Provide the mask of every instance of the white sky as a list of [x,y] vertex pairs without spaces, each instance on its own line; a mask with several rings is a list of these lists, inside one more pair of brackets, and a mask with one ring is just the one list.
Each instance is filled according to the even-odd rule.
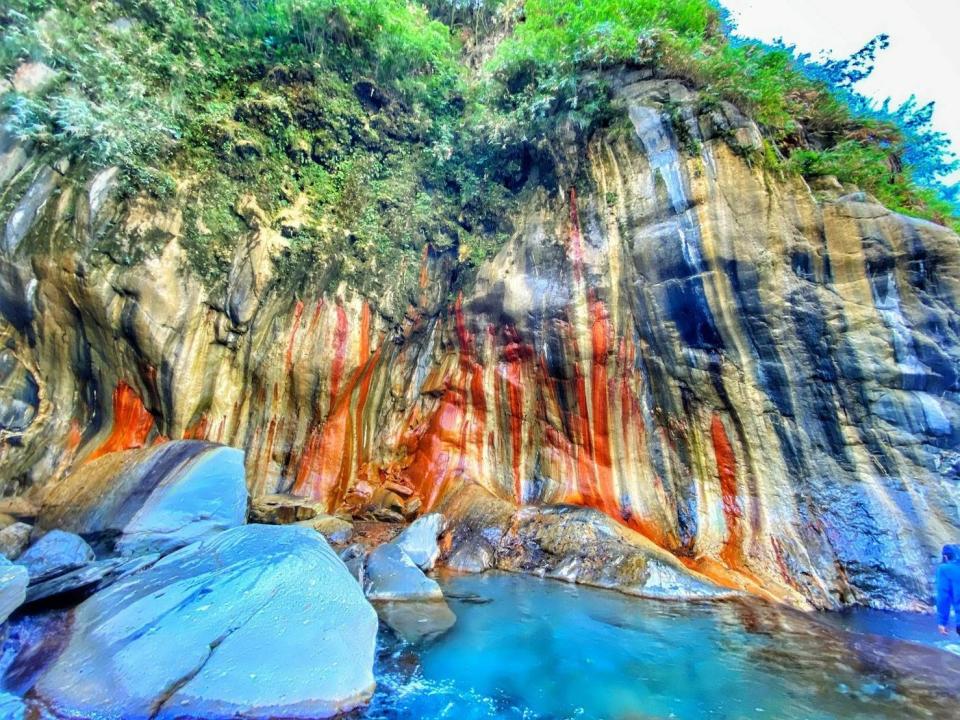
[[[949,134],[956,152],[960,156],[960,0],[720,0],[730,11],[741,35],[768,41],[781,37],[800,51],[816,54],[825,49],[836,57],[849,56],[877,34],[884,33],[890,35],[890,48],[879,53],[873,75],[858,85],[859,92],[880,100],[890,96],[897,105],[914,93],[921,105],[932,100],[936,102],[933,118],[935,127]],[[959,170],[949,180],[960,181]]]

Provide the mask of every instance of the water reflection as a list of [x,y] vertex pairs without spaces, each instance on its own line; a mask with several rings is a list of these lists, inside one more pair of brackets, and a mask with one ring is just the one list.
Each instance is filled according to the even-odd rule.
[[[844,633],[799,613],[752,602],[674,603],[643,601],[613,593],[517,575],[490,574],[449,578],[444,585],[458,622],[445,634],[424,646],[382,643],[379,688],[373,705],[358,716],[366,719],[435,718],[516,718],[637,720],[655,718],[761,718],[794,719],[951,717],[956,712],[960,680],[960,657],[892,639]],[[476,603],[476,596],[493,602]]]

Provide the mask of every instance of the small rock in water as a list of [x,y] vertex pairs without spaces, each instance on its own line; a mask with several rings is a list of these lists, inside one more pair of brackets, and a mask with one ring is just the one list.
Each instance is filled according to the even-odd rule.
[[440,599],[424,602],[391,602],[377,603],[376,608],[380,619],[396,633],[399,638],[408,643],[415,644],[434,639],[446,632],[456,623],[456,616],[444,600]]
[[478,605],[492,603],[492,598],[485,597],[475,593],[464,593],[448,592],[445,597],[449,599],[455,600],[469,604],[474,604]]
[[374,549],[367,558],[364,589],[368,598],[372,600],[393,601],[405,601],[439,599],[443,597],[440,586],[433,580],[426,576],[398,545],[387,544]]
[[29,577],[27,570],[20,566],[11,564],[7,559],[0,558],[0,623],[5,622],[11,613],[17,609],[25,600]]
[[24,566],[29,573],[31,585],[87,565],[95,559],[95,555],[91,547],[78,535],[60,530],[53,530],[44,535],[19,556],[17,564]]
[[418,567],[426,571],[433,568],[440,554],[440,550],[437,541],[444,524],[444,517],[438,513],[432,513],[416,520],[394,540],[393,544],[398,545]]
[[20,555],[29,543],[32,527],[28,524],[21,522],[15,522],[0,531],[0,553],[9,560],[16,560]]

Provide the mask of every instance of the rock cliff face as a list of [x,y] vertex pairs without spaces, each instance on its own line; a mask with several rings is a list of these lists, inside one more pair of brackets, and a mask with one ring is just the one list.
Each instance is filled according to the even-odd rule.
[[[296,298],[275,289],[273,260],[283,248],[282,218],[268,217],[251,198],[236,209],[249,228],[223,292],[212,292],[186,270],[180,238],[185,195],[168,202],[117,198],[111,170],[81,183],[65,161],[37,156],[8,137],[0,138],[5,222],[0,270],[0,477],[5,494],[30,491],[107,452],[179,438],[207,439],[245,448],[252,495],[290,491],[325,502],[330,510],[357,505],[384,483],[419,498],[425,510],[470,481],[515,504],[569,503],[597,508],[720,583],[805,606],[830,607],[853,602],[904,607],[924,602],[936,546],[959,533],[960,239],[946,228],[891,213],[854,188],[776,177],[755,162],[761,143],[756,127],[729,105],[704,111],[696,96],[678,83],[627,77],[620,89],[626,115],[579,150],[556,140],[560,183],[530,193],[514,222],[516,233],[467,290],[456,293],[455,257],[427,250],[420,273],[420,291],[401,318],[386,312],[381,298],[360,296],[341,285]],[[115,251],[94,250],[92,240],[115,237]]]

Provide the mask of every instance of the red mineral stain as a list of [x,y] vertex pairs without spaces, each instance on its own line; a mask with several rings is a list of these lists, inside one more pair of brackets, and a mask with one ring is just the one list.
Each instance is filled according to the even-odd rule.
[[348,323],[346,314],[342,305],[336,304],[336,325],[333,340],[333,357],[330,374],[330,402],[332,407],[337,399],[345,363],[348,334]]
[[429,510],[435,504],[458,467],[462,451],[463,428],[465,419],[465,397],[457,389],[449,388],[444,394],[417,441],[412,461],[405,471],[405,475],[410,485],[416,489],[424,500],[424,509]]
[[362,419],[373,372],[378,363],[380,352],[379,347],[360,370],[354,373],[333,406],[325,421],[311,429],[299,463],[293,489],[296,494],[307,496],[326,504],[328,510],[334,510],[345,495],[349,485],[356,451],[359,454],[363,442]]
[[194,424],[185,429],[183,435],[183,439],[207,439],[208,423],[208,419],[206,413],[203,413]]
[[521,468],[523,407],[523,391],[522,362],[517,358],[505,361],[504,380],[506,386],[511,449],[511,467],[513,482],[514,500],[521,505],[524,501],[522,489]]
[[325,304],[323,298],[319,298],[315,304],[314,312],[312,314],[308,330],[311,335],[315,332],[322,314]]
[[742,512],[738,497],[738,491],[735,455],[719,415],[713,414],[711,426],[711,437],[714,449],[721,492],[722,507],[727,527],[727,535],[721,557],[731,569],[742,566],[741,544],[742,536],[741,520]]
[[87,457],[88,461],[111,452],[143,447],[154,425],[154,417],[145,407],[136,391],[124,381],[120,381],[115,389],[113,396],[113,426],[110,434],[104,442]]
[[79,422],[74,417],[71,421],[66,440],[66,451],[69,453],[76,451],[80,444],[82,439],[82,434]]
[[592,358],[591,370],[592,440],[593,458],[597,480],[597,492],[600,502],[600,509],[612,517],[621,516],[622,512],[613,481],[611,467],[609,414],[609,390],[607,361],[611,332],[608,312],[603,302],[596,299],[591,289],[590,300]]

